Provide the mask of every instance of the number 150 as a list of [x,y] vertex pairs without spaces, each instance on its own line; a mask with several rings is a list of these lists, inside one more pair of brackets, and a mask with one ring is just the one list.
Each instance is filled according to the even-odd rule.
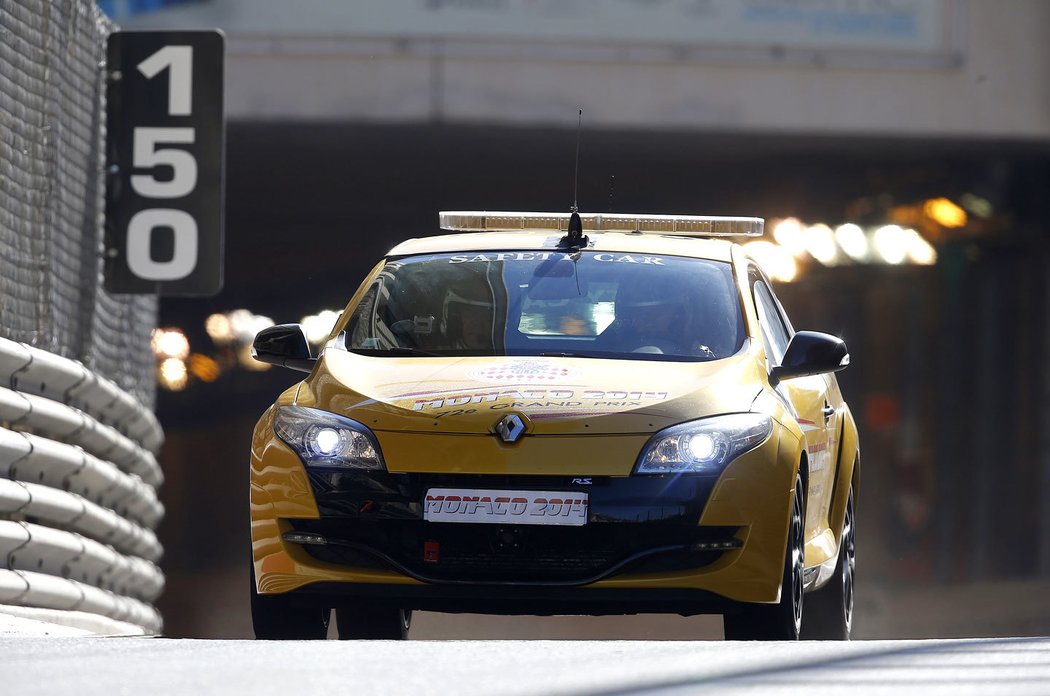
[[[136,276],[148,281],[171,281],[188,277],[196,268],[198,257],[198,225],[192,215],[181,209],[160,207],[141,210],[130,218],[127,229],[126,254],[128,266]],[[183,198],[196,188],[198,174],[197,162],[192,153],[182,149],[161,146],[166,144],[191,145],[195,142],[195,129],[191,127],[135,127],[133,133],[133,166],[135,170],[149,170],[149,174],[133,174],[130,178],[131,188],[142,197],[161,200]],[[192,46],[166,46],[138,64],[137,70],[149,80],[167,69],[169,74],[168,116],[190,116],[192,112],[192,70],[193,50]],[[170,228],[175,239],[172,259],[156,262],[152,253],[154,230]],[[164,181],[156,179],[155,172],[158,165],[172,168],[172,179]]]

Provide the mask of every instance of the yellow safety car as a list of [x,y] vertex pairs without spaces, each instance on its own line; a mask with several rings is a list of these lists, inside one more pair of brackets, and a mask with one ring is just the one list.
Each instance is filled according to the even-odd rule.
[[298,324],[274,326],[256,336],[255,358],[310,373],[280,396],[257,423],[251,449],[252,612],[258,638],[323,638],[333,609],[340,638],[405,638],[412,610],[509,614],[722,613],[727,639],[849,638],[853,612],[854,510],[859,470],[858,431],[833,374],[850,362],[845,343],[830,335],[793,329],[764,272],[731,237],[762,234],[762,219],[656,215],[450,212],[439,215],[446,235],[412,239],[393,248],[360,285],[316,358]]

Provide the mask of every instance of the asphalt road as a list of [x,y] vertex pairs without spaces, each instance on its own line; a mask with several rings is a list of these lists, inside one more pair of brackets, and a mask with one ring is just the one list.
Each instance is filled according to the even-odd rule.
[[548,641],[268,642],[179,640],[156,638],[4,638],[0,640],[0,693],[15,695],[144,696],[235,694],[295,696],[302,694],[408,694],[412,696],[479,694],[665,695],[695,693],[799,694],[820,692],[862,694],[1050,694],[1050,638],[901,641],[860,641],[849,643],[776,643],[605,641]]

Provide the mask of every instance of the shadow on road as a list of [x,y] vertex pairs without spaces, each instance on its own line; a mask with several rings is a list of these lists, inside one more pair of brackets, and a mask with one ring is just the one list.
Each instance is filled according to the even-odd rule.
[[[717,689],[722,694],[727,689],[750,688],[761,694],[784,692],[804,693],[807,688],[816,689],[860,687],[906,688],[909,693],[942,692],[947,688],[982,687],[980,693],[1050,693],[1050,638],[998,638],[951,641],[916,641],[903,647],[867,647],[864,642],[832,644],[828,643],[770,644],[771,659],[795,654],[797,661],[751,667],[729,668],[724,672],[691,678],[671,679],[644,684],[633,683],[626,688],[585,692],[587,696],[652,695]],[[842,654],[830,657],[815,657],[828,649]],[[756,647],[761,644],[741,644]]]

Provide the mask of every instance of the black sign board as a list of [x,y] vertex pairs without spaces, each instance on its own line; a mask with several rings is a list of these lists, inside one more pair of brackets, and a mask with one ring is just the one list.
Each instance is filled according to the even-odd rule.
[[223,204],[224,114],[223,103],[224,35],[217,31],[117,31],[109,36],[107,50],[107,163],[105,288],[112,293],[159,293],[163,295],[215,295],[222,287],[223,253]]

